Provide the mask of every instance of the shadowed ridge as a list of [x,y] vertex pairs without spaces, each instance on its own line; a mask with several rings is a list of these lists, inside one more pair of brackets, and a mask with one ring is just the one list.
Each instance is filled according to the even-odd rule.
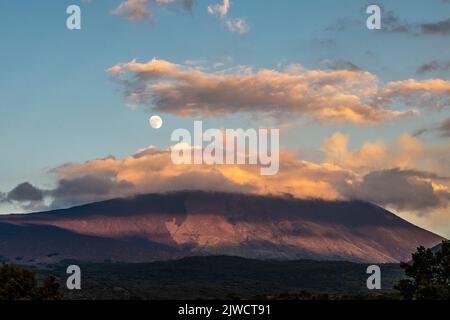
[[[305,258],[319,260],[345,260],[359,262],[394,262],[407,260],[418,246],[432,247],[440,242],[443,238],[409,223],[390,212],[376,205],[359,201],[341,201],[305,200],[286,197],[214,192],[187,191],[161,194],[140,195],[123,199],[114,199],[66,209],[33,214],[0,216],[0,224],[24,227],[20,237],[12,233],[0,234],[4,243],[20,243],[33,238],[34,226],[49,226],[80,235],[120,241],[133,245],[158,245],[170,255],[175,251],[188,255],[220,255],[239,256],[247,258],[293,260]],[[155,258],[142,252],[140,261],[151,261]],[[58,238],[50,229],[46,243]],[[29,246],[39,246],[39,242],[28,242]],[[124,253],[123,260],[128,262],[129,256]]]

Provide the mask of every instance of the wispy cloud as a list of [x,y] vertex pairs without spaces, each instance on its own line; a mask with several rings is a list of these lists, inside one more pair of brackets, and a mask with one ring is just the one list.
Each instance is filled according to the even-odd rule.
[[437,125],[422,128],[417,130],[413,135],[418,137],[424,134],[429,133],[438,132],[442,137],[447,138],[445,137],[450,137],[450,118],[448,118],[441,123]]
[[226,23],[228,30],[232,32],[236,32],[241,34],[246,33],[249,31],[249,27],[247,23],[244,19],[240,18],[235,18],[237,19],[228,19]]
[[[442,19],[444,20],[421,22],[409,22],[401,18],[393,11],[382,8],[382,19],[381,32],[388,33],[400,33],[418,36],[436,35],[445,36],[450,35],[450,18]],[[358,26],[364,25],[364,20],[345,18],[339,18],[331,25],[325,28],[325,31],[331,31],[340,32]]]
[[220,19],[225,21],[226,26],[229,31],[241,34],[247,33],[249,30],[249,26],[247,22],[244,18],[240,17],[236,18],[227,18],[230,8],[230,0],[223,0],[223,4],[210,5],[207,9],[209,14],[215,15],[219,15]]
[[113,14],[124,17],[130,20],[137,21],[148,20],[153,17],[153,12],[150,8],[150,4],[159,5],[165,5],[174,4],[180,6],[186,10],[191,11],[195,0],[126,0],[121,3],[113,10]]
[[149,0],[127,0],[119,5],[113,12],[116,16],[117,15],[123,16],[131,20],[142,20],[149,19],[152,15],[152,13],[147,7]]
[[441,61],[433,60],[429,62],[421,65],[417,68],[417,73],[420,74],[424,74],[429,72],[440,71],[448,71],[450,68],[450,60],[448,61]]

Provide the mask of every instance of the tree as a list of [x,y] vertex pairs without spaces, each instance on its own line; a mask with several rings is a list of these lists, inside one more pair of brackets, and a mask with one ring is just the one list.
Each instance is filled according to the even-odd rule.
[[408,300],[450,300],[450,242],[443,241],[439,250],[435,253],[430,249],[426,249],[423,247],[418,247],[417,252],[412,255],[412,261],[408,263],[401,263],[401,268],[404,269],[407,279],[400,280],[395,289],[399,290],[402,297]]
[[55,277],[48,277],[44,282],[42,286],[39,287],[35,272],[32,270],[21,266],[11,265],[4,265],[0,267],[0,300],[58,300],[62,299],[62,295],[60,292],[60,286]]
[[37,293],[37,298],[40,300],[60,300],[64,297],[63,296],[60,290],[60,285],[55,277],[51,276],[50,276],[44,281],[43,286],[39,287]]

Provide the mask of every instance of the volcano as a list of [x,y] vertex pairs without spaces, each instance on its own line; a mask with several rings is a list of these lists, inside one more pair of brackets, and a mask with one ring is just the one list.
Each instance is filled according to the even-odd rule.
[[110,261],[133,262],[147,262],[180,258],[190,256],[227,255],[254,259],[295,260],[302,259],[384,263],[408,261],[418,246],[432,247],[443,241],[442,237],[420,228],[404,220],[392,213],[374,204],[358,201],[339,201],[305,200],[286,197],[209,192],[176,192],[172,193],[139,195],[134,197],[104,201],[71,208],[38,213],[0,215],[0,256],[5,259],[27,263],[47,263],[68,259],[97,262]]

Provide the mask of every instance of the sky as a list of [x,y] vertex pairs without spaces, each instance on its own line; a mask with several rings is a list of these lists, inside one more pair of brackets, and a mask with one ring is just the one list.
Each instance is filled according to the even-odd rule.
[[[3,0],[0,4],[0,160],[0,213],[32,212],[139,193],[194,189],[280,194],[289,193],[299,198],[358,199],[378,204],[423,227],[445,236],[450,237],[450,148],[450,0],[349,1],[239,0],[135,0],[45,1]],[[207,128],[280,128],[281,159],[279,174],[263,178],[252,166],[174,166],[167,151],[173,144],[169,137],[176,128],[192,129],[194,120],[202,120]],[[378,4],[381,9],[381,30],[369,30],[366,25],[368,4]],[[81,30],[68,30],[66,8],[73,3],[81,8]],[[148,118],[156,114],[163,118],[163,127],[157,130],[149,127]]]

